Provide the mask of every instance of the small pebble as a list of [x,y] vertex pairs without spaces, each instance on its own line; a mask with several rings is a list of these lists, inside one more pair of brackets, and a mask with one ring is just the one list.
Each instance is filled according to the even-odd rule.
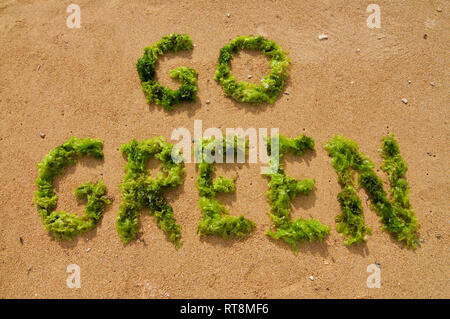
[[402,102],[405,104],[408,104],[408,100],[406,98],[402,98]]
[[252,77],[252,75],[248,75],[248,79],[251,79]]
[[408,80],[408,84],[411,84],[413,82],[410,80]]
[[361,50],[358,48],[356,50],[357,53],[360,53]]
[[318,36],[318,39],[321,40],[327,40],[328,38],[329,37],[325,34],[322,34]]
[[355,82],[353,81],[349,82],[353,85]]
[[41,138],[45,138],[46,135],[44,134],[46,133],[40,132],[40,136]]
[[228,19],[231,15],[230,13],[227,13],[227,14]]
[[195,44],[192,45],[195,47],[197,47],[197,45]]
[[422,238],[420,240],[421,243],[424,243],[425,240]]
[[428,34],[425,33],[423,36],[424,39],[427,39],[428,38]]
[[440,233],[439,235],[438,233],[436,236],[437,239],[440,239],[441,237]]
[[287,91],[285,91],[284,93],[285,95],[289,95],[291,94]]
[[29,266],[27,269],[28,274],[30,271],[31,273],[32,267],[32,266]]
[[439,9],[438,7],[437,12],[442,12],[443,11],[440,7]]
[[308,278],[312,281],[314,281],[314,277],[312,276],[311,276]]
[[329,265],[329,262],[325,261],[324,262],[325,265]]
[[210,100],[206,100],[206,104],[210,104]]
[[430,84],[433,88],[435,85],[435,83],[434,82],[430,82]]
[[37,67],[37,71],[39,71],[41,66],[40,63]]
[[90,248],[88,248],[87,247],[86,252],[88,252],[92,249]]

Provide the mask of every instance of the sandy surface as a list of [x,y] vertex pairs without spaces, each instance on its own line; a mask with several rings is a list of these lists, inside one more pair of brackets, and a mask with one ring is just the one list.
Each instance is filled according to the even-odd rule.
[[[304,298],[450,297],[449,248],[449,94],[449,7],[447,1],[379,1],[382,17],[382,29],[369,29],[366,25],[366,1],[199,1],[195,2],[161,1],[77,1],[81,8],[81,29],[67,29],[66,22],[68,1],[21,1],[3,0],[0,4],[0,208],[0,297],[39,298],[109,297],[153,298],[256,297]],[[314,217],[331,226],[331,234],[324,243],[304,244],[296,256],[285,244],[268,239],[264,234],[270,223],[267,213],[269,206],[263,194],[267,189],[267,180],[259,175],[259,165],[226,165],[217,170],[230,177],[239,175],[236,194],[219,197],[229,206],[232,215],[243,214],[257,223],[254,235],[246,240],[200,239],[195,230],[200,214],[194,164],[187,164],[185,184],[167,195],[182,229],[183,247],[177,251],[148,214],[141,214],[141,238],[125,247],[120,241],[114,224],[122,196],[117,185],[122,181],[125,160],[117,149],[132,138],[143,139],[161,135],[169,139],[174,128],[183,127],[193,130],[194,119],[202,119],[204,127],[279,127],[282,134],[292,137],[305,132],[316,140],[316,152],[300,160],[288,156],[287,172],[295,178],[315,177],[317,189],[312,195],[294,201],[292,217]],[[411,201],[421,225],[420,236],[424,241],[416,251],[406,250],[382,230],[375,214],[365,202],[366,194],[361,190],[366,222],[374,230],[367,244],[347,249],[335,228],[334,218],[340,212],[336,197],[340,188],[326,152],[321,146],[335,134],[342,134],[357,141],[361,149],[380,167],[380,138],[388,133],[395,133],[409,168],[407,175],[411,191]],[[86,181],[103,178],[114,201],[108,208],[100,225],[93,231],[72,242],[57,242],[46,233],[32,201],[37,173],[36,165],[53,148],[67,140],[70,136],[99,138],[104,140],[104,162],[85,158],[55,182],[59,199],[58,208],[81,213],[84,206],[71,195],[74,187]],[[213,79],[217,57],[221,47],[235,37],[248,34],[263,35],[277,42],[291,57],[290,78],[286,88],[290,95],[281,95],[275,104],[259,108],[236,103],[223,95],[221,88]],[[190,54],[170,55],[160,60],[158,76],[162,83],[176,88],[167,75],[168,70],[183,64],[199,71],[198,101],[169,114],[159,106],[146,104],[135,67],[144,47],[173,32],[189,34],[197,46]],[[255,82],[268,71],[268,63],[257,54],[243,53],[233,61],[233,71],[239,79],[246,79],[249,73]],[[74,263],[81,267],[81,289],[69,289],[66,285],[66,266]],[[368,289],[366,267],[376,262],[381,266],[381,289]],[[320,33],[328,34],[328,41],[317,40]]]

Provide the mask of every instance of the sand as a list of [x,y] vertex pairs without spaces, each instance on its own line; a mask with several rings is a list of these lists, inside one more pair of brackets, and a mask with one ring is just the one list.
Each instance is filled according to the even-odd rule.
[[[449,7],[447,1],[380,1],[382,24],[380,30],[366,27],[368,1],[117,1],[76,1],[81,8],[81,29],[66,28],[66,1],[22,1],[5,0],[0,3],[0,184],[0,298],[412,298],[449,298],[449,143]],[[195,164],[186,164],[186,183],[167,194],[181,228],[183,247],[176,251],[150,215],[141,214],[141,238],[124,247],[114,226],[122,194],[117,186],[122,182],[126,161],[117,149],[135,137],[140,140],[162,135],[169,141],[173,128],[184,127],[193,130],[194,119],[203,120],[203,127],[278,127],[285,136],[308,135],[316,140],[316,152],[301,158],[287,157],[287,173],[296,178],[315,178],[317,189],[311,196],[295,199],[292,217],[314,217],[331,226],[331,233],[324,243],[303,244],[297,256],[284,244],[267,238],[264,233],[269,226],[266,178],[259,175],[259,164],[233,164],[218,166],[218,172],[230,177],[239,176],[236,194],[219,197],[229,206],[231,215],[243,214],[257,223],[255,233],[246,240],[227,241],[217,238],[200,239],[196,232],[199,214]],[[374,211],[368,207],[365,191],[360,191],[366,222],[374,231],[366,244],[347,248],[335,228],[335,217],[340,211],[336,197],[340,188],[323,145],[336,133],[358,141],[361,149],[379,166],[381,162],[378,152],[381,137],[389,133],[395,133],[407,164],[412,204],[420,224],[421,247],[414,251],[406,249],[383,230]],[[72,195],[73,188],[84,182],[103,178],[114,201],[107,209],[99,227],[72,242],[58,242],[46,233],[32,201],[37,173],[36,166],[48,152],[72,136],[104,139],[104,162],[85,158],[54,182],[59,197],[58,208],[81,214],[85,205]],[[275,41],[288,52],[292,62],[286,90],[273,105],[254,107],[237,103],[226,97],[213,78],[219,49],[237,35],[262,35]],[[171,32],[189,34],[197,46],[191,53],[167,56],[160,60],[157,74],[162,84],[178,87],[166,74],[179,64],[193,67],[199,72],[198,101],[168,113],[159,106],[146,104],[134,64],[145,48]],[[233,73],[244,81],[250,73],[255,82],[268,71],[268,62],[258,54],[242,52],[233,62]],[[69,289],[66,284],[68,264],[78,264],[81,270],[81,289]],[[381,288],[367,288],[368,266],[378,262],[381,270]],[[327,40],[318,40],[320,34],[329,35]],[[386,176],[380,171],[380,175],[388,188]]]

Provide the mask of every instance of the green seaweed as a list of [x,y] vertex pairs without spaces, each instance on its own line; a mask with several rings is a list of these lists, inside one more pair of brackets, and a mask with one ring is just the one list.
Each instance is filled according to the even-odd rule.
[[53,182],[54,178],[62,173],[67,166],[74,165],[79,157],[89,155],[97,159],[103,159],[103,154],[102,149],[103,145],[102,141],[95,139],[80,139],[73,137],[70,140],[55,148],[38,164],[38,177],[36,181],[38,189],[35,193],[34,201],[43,222],[45,229],[52,234],[54,238],[58,240],[67,239],[72,239],[77,236],[93,229],[100,219],[104,211],[106,204],[110,203],[106,196],[106,188],[103,182],[99,180],[96,184],[89,182],[76,187],[74,193],[80,199],[87,198],[87,204],[82,217],[63,211],[56,211],[58,197],[53,188]]
[[[176,223],[173,210],[163,195],[168,189],[173,188],[183,183],[184,165],[181,155],[178,150],[173,150],[174,146],[166,141],[161,137],[157,137],[139,142],[134,139],[128,143],[121,146],[121,152],[127,156],[127,162],[124,179],[120,186],[122,193],[122,201],[117,218],[117,229],[122,242],[127,243],[136,238],[139,230],[139,212],[147,206],[156,220],[158,225],[165,233],[170,241],[173,242],[176,248],[181,247],[181,226]],[[146,163],[152,157],[161,161],[162,169],[153,179],[149,172],[146,168]]]
[[[289,65],[289,60],[284,52],[274,41],[268,40],[261,36],[254,37],[255,36],[240,36],[234,39],[220,50],[215,78],[221,85],[226,95],[231,97],[239,102],[254,104],[259,104],[265,102],[274,103],[285,84],[287,76],[287,69]],[[261,85],[257,85],[243,81],[237,82],[235,78],[231,73],[230,64],[234,54],[238,53],[241,49],[257,50],[270,59],[270,63],[271,73],[261,80]]]
[[278,134],[278,143],[279,155],[275,156],[272,151],[273,137],[272,141],[268,141],[268,152],[271,154],[270,165],[272,169],[270,173],[264,173],[270,178],[268,195],[269,199],[271,212],[268,213],[275,231],[268,229],[265,234],[276,240],[281,239],[290,245],[295,253],[299,250],[299,242],[322,240],[329,234],[330,228],[314,218],[308,220],[301,218],[290,220],[290,205],[297,195],[308,195],[314,188],[316,182],[312,179],[297,180],[286,175],[283,166],[283,155],[289,153],[299,156],[302,156],[308,150],[314,151],[314,139],[303,135],[290,139]]
[[324,146],[332,160],[332,164],[338,175],[338,180],[344,190],[337,196],[343,213],[336,218],[338,232],[342,233],[346,238],[345,244],[349,245],[366,241],[370,230],[364,223],[361,202],[356,193],[352,178],[352,170],[357,171],[359,175],[358,182],[366,191],[371,201],[371,206],[380,217],[384,229],[388,230],[398,241],[404,241],[409,248],[416,248],[418,243],[417,233],[419,225],[409,202],[409,195],[408,184],[404,177],[407,167],[400,154],[399,147],[393,135],[389,135],[382,139],[381,157],[385,160],[381,167],[388,175],[391,186],[390,190],[392,201],[389,200],[387,195],[383,188],[383,183],[373,170],[375,166],[370,159],[359,151],[357,143],[342,136],[335,136]]
[[240,238],[245,237],[251,234],[255,227],[254,222],[241,216],[232,216],[228,215],[228,209],[215,198],[218,193],[230,193],[235,191],[235,185],[234,180],[220,176],[214,180],[213,178],[214,170],[214,158],[217,152],[222,153],[219,155],[223,160],[228,150],[235,154],[246,151],[245,146],[238,142],[238,138],[232,139],[221,139],[205,138],[198,141],[195,151],[199,155],[197,187],[200,195],[199,204],[202,214],[202,218],[198,224],[198,233],[202,236],[207,236],[212,235],[224,238]]
[[156,75],[155,67],[159,57],[168,52],[178,52],[183,50],[187,51],[193,48],[192,40],[187,34],[170,34],[169,36],[165,36],[153,45],[145,48],[143,57],[139,58],[136,65],[139,75],[144,93],[148,103],[154,102],[162,106],[168,111],[173,110],[175,105],[185,102],[192,102],[196,100],[197,84],[197,80],[198,74],[194,69],[183,66],[170,71],[170,78],[179,79],[181,83],[180,87],[176,91],[163,86],[155,79]]

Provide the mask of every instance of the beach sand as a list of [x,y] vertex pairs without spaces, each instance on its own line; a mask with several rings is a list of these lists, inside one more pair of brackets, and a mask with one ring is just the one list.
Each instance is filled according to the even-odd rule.
[[[68,1],[45,1],[5,0],[0,3],[0,208],[0,298],[417,298],[450,298],[449,245],[449,78],[450,8],[447,1],[378,1],[381,11],[381,28],[369,29],[366,24],[367,1],[119,1],[76,1],[81,9],[81,29],[69,29],[66,25]],[[120,146],[134,138],[141,140],[161,135],[168,141],[174,128],[187,127],[192,133],[195,118],[203,121],[203,127],[234,128],[279,128],[281,134],[290,137],[305,134],[315,139],[316,151],[301,158],[286,157],[287,174],[296,178],[313,178],[317,181],[314,194],[294,200],[292,217],[316,218],[332,228],[325,242],[302,244],[297,256],[282,242],[269,239],[264,233],[270,226],[266,193],[268,180],[260,174],[260,164],[237,164],[217,165],[217,172],[229,177],[238,177],[235,193],[218,197],[229,207],[231,215],[242,214],[256,223],[255,233],[246,240],[201,239],[195,230],[201,217],[195,183],[197,173],[194,164],[186,164],[185,184],[168,192],[167,197],[182,228],[182,249],[176,250],[146,211],[141,213],[141,238],[123,246],[114,225],[121,200],[119,185],[123,178],[126,161],[119,151]],[[348,248],[336,230],[335,217],[341,212],[336,197],[341,188],[323,145],[334,135],[341,134],[356,141],[362,151],[373,160],[387,191],[389,187],[386,176],[379,168],[382,162],[378,152],[381,137],[394,132],[409,170],[406,175],[410,185],[411,202],[420,223],[421,247],[414,251],[407,249],[382,230],[376,213],[370,209],[364,190],[360,190],[366,223],[373,231],[366,244]],[[37,164],[55,147],[68,140],[71,136],[100,138],[104,141],[104,162],[85,157],[54,182],[59,197],[58,208],[82,214],[85,202],[76,200],[72,192],[81,183],[103,179],[114,202],[107,209],[97,228],[73,241],[56,242],[45,230],[32,200],[36,190]],[[237,103],[225,96],[214,75],[219,50],[237,35],[261,35],[275,41],[287,52],[292,62],[285,90],[273,105],[254,106]],[[147,105],[134,64],[145,48],[169,33],[188,33],[197,46],[189,53],[169,54],[159,60],[157,75],[162,84],[175,88],[179,85],[168,77],[168,71],[183,64],[199,72],[197,102],[184,104],[170,114],[155,104]],[[269,63],[257,52],[242,52],[232,62],[233,74],[241,80],[256,82],[269,71]],[[81,268],[81,289],[71,289],[66,286],[67,267],[75,263]],[[367,287],[367,266],[378,262],[381,273],[380,289]],[[319,34],[327,34],[328,40],[318,40]]]

